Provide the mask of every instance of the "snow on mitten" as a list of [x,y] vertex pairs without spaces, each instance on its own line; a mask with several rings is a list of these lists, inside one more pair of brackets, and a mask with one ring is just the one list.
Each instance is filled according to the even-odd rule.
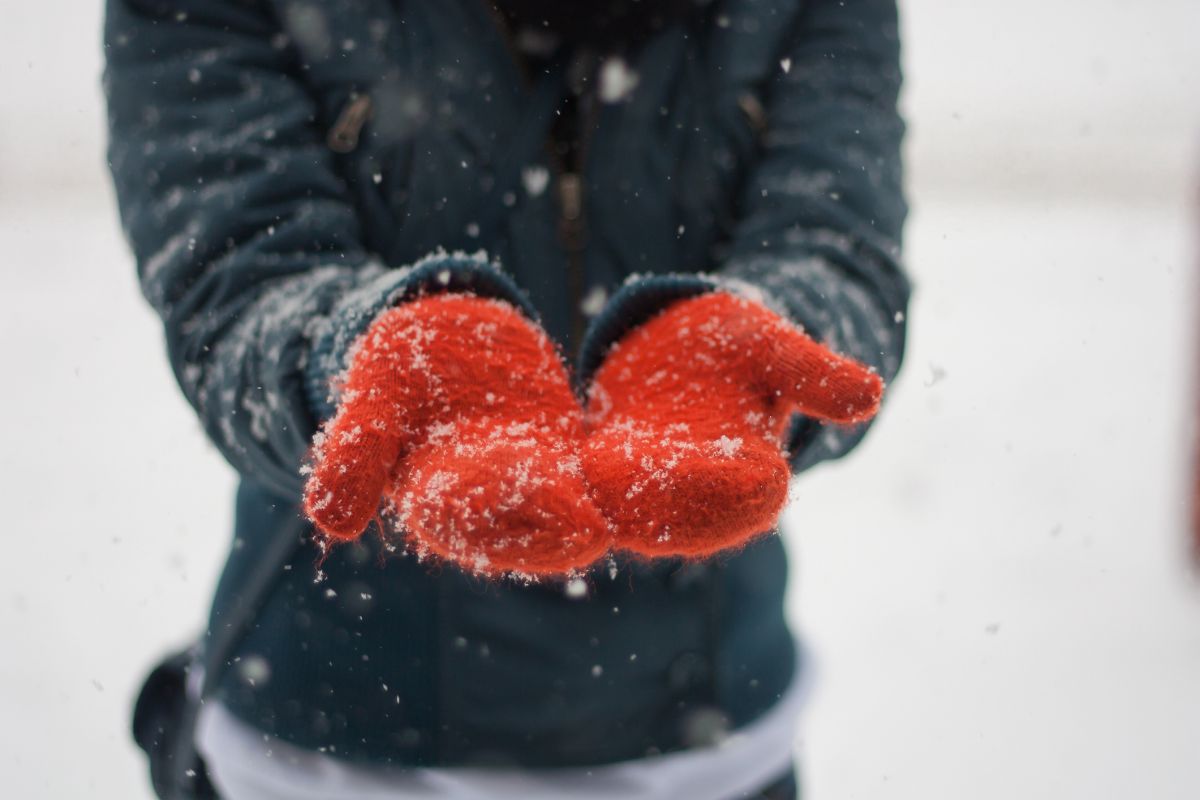
[[583,464],[595,499],[615,528],[615,547],[645,556],[704,557],[744,543],[773,528],[786,502],[790,472],[780,442],[793,412],[841,424],[863,422],[876,414],[884,387],[880,378],[860,363],[838,356],[759,303],[722,291],[675,303],[619,341],[596,372],[589,391],[588,423],[590,431]]
[[582,412],[555,348],[541,329],[505,302],[455,294],[443,294],[415,300],[383,312],[356,343],[336,413],[317,437],[305,497],[305,512],[330,541],[346,541],[359,537],[383,504],[407,534],[410,547],[421,555],[432,554],[480,574],[556,575],[588,566],[608,550],[606,523],[588,497],[578,457],[583,439]]

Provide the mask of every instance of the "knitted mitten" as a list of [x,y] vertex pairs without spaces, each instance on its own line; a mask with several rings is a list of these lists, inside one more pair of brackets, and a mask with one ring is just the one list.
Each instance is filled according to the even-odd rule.
[[780,443],[793,411],[843,425],[865,421],[877,412],[883,387],[880,377],[856,362],[838,356],[762,305],[722,291],[678,302],[620,340],[597,371],[589,391],[588,427],[584,466],[594,497],[614,527],[617,548],[646,556],[704,557],[738,545],[772,529],[786,502],[790,472]]
[[317,437],[305,499],[306,513],[330,541],[358,538],[376,514],[382,500],[408,536],[410,546],[419,554],[432,554],[482,574],[556,575],[587,566],[609,549],[605,522],[588,497],[578,457],[583,438],[582,413],[558,354],[544,333],[509,304],[465,295],[445,294],[418,299],[382,313],[357,342],[337,412]]

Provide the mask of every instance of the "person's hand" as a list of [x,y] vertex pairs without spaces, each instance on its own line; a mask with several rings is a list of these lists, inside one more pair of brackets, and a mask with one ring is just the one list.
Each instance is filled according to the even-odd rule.
[[790,473],[780,442],[793,412],[844,425],[869,420],[878,409],[883,389],[882,379],[861,364],[838,356],[759,303],[720,291],[675,303],[619,341],[594,376],[589,392],[584,467],[594,498],[614,526],[615,548],[644,556],[704,557],[737,546],[773,528],[786,502]]
[[507,303],[447,293],[411,301],[382,313],[357,343],[336,414],[317,436],[304,510],[329,541],[347,541],[360,536],[384,502],[418,554],[432,554],[480,574],[557,575],[584,568],[602,556],[609,547],[606,522],[588,497],[578,456],[583,439],[582,412],[556,350],[542,330]]

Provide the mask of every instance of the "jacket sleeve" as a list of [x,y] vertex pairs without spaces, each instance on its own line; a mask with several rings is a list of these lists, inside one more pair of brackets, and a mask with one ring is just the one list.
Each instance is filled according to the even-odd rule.
[[[593,324],[583,346],[581,368],[585,373],[597,365],[607,344],[671,300],[721,288],[751,294],[792,319],[817,340],[876,369],[887,382],[898,373],[902,357],[909,286],[899,261],[902,227],[907,210],[902,191],[900,149],[904,127],[896,106],[901,82],[898,28],[895,0],[812,0],[803,4],[794,28],[785,35],[749,114],[762,128],[758,154],[742,188],[737,219],[728,247],[710,275],[662,275],[634,279],[620,290]],[[796,471],[848,452],[864,435],[867,425],[846,428],[797,417],[788,445]]]
[[142,291],[163,320],[170,360],[177,379],[212,441],[239,471],[286,497],[300,495],[299,469],[319,419],[332,412],[331,381],[341,370],[348,346],[382,308],[404,296],[429,289],[463,289],[508,299],[532,313],[512,283],[478,256],[436,254],[406,269],[387,269],[373,262],[363,241],[355,209],[317,125],[317,106],[300,78],[296,52],[264,3],[256,0],[109,0],[105,28],[105,86],[109,115],[109,159],[124,228],[135,254]]

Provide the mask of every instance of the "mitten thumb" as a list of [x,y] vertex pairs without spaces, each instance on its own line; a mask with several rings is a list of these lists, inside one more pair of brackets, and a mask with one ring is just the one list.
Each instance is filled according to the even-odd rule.
[[328,429],[316,437],[313,464],[305,489],[304,508],[306,513],[320,531],[331,539],[344,541],[354,539],[361,535],[376,514],[385,488],[400,454],[401,440],[379,420],[363,419],[360,415],[347,413],[338,416]]
[[866,422],[878,412],[884,388],[883,380],[868,367],[852,359],[840,356],[789,324],[781,322],[772,343],[773,357],[768,365],[767,382],[775,395],[807,416],[846,425]]

